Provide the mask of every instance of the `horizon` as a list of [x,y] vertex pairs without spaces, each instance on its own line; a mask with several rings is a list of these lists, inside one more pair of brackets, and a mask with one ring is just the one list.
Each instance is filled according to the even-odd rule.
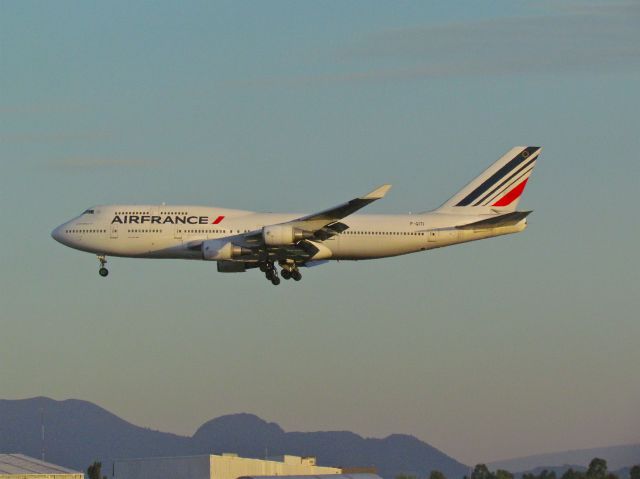
[[[295,432],[309,433],[316,432],[349,432],[355,434],[364,439],[385,439],[391,436],[398,435],[407,436],[417,439],[467,466],[472,467],[478,464],[485,464],[490,465],[498,463],[512,461],[540,456],[577,452],[593,449],[603,449],[632,446],[640,446],[640,443],[611,444],[585,448],[538,452],[515,457],[508,457],[496,459],[489,461],[481,461],[476,464],[467,464],[440,448],[431,443],[428,439],[399,431],[389,433],[384,436],[369,436],[353,430],[334,430],[324,429],[310,430],[288,429],[283,427],[279,421],[269,419],[248,411],[232,412],[212,417],[203,421],[192,433],[178,433],[174,431],[157,429],[134,422],[95,402],[77,398],[56,399],[44,396],[11,399],[0,398],[0,401],[15,401],[44,400],[57,402],[74,401],[87,403],[97,407],[108,413],[113,415],[133,426],[158,432],[171,434],[186,438],[192,438],[200,428],[208,423],[224,417],[247,415],[254,417],[267,424],[276,424],[284,433]],[[44,422],[46,426],[46,409],[44,415]],[[561,467],[552,464],[546,466]],[[572,464],[565,464],[562,466],[569,466]],[[524,472],[519,470],[511,472]],[[535,467],[545,467],[541,465]]]

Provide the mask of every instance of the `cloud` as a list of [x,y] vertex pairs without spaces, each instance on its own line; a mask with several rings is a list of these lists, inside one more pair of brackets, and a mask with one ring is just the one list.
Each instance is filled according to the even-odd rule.
[[83,141],[102,140],[110,138],[113,135],[108,132],[96,131],[88,131],[84,132],[63,132],[41,133],[24,133],[6,134],[0,135],[0,143],[11,144],[51,143],[61,143]]
[[486,76],[573,72],[604,72],[614,68],[640,66],[640,2],[576,3],[550,1],[532,4],[546,14],[473,21],[449,24],[385,30],[355,39],[334,53],[334,73],[313,75],[263,77],[240,82],[244,86],[307,86],[320,84],[392,81],[439,77],[479,75]]
[[25,104],[0,104],[0,114],[21,115],[30,115],[34,114],[38,115],[45,114],[56,114],[77,113],[86,111],[86,107],[80,105],[43,103],[33,104],[23,103]]
[[356,64],[364,60],[388,66],[379,70],[382,79],[392,73],[409,78],[415,76],[519,74],[542,72],[557,72],[580,69],[603,71],[612,67],[640,63],[640,3],[632,4],[594,5],[570,8],[567,13],[514,18],[505,18],[454,24],[390,30],[376,34],[355,42],[342,52],[343,61]]
[[637,2],[633,1],[621,2],[612,1],[606,2],[589,2],[587,1],[573,2],[561,0],[551,0],[545,5],[550,9],[556,11],[574,13],[619,14],[633,14],[638,15],[639,8]]
[[147,167],[152,164],[150,161],[142,159],[118,159],[102,158],[80,157],[75,157],[73,158],[67,158],[53,163],[53,167],[58,169],[75,170],[86,170],[107,169],[118,168],[116,169],[129,168],[138,168]]

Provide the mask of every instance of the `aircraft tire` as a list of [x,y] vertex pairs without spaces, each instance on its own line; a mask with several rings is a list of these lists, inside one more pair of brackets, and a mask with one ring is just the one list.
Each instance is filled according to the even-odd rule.
[[300,281],[302,278],[302,276],[300,272],[298,271],[294,271],[291,275],[292,278],[296,281]]
[[99,269],[99,274],[101,277],[105,277],[108,276],[109,272],[106,268],[103,267]]
[[271,280],[272,284],[276,286],[280,284],[280,278],[278,277],[273,277]]

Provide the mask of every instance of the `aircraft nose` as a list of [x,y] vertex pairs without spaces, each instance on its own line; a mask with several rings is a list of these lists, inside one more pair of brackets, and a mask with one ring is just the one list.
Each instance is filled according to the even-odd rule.
[[65,225],[60,225],[51,232],[51,234],[52,238],[61,243],[63,243],[64,240],[63,235],[63,226]]

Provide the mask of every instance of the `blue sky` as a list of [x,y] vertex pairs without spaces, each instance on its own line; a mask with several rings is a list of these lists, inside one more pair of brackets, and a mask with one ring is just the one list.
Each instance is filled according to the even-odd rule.
[[[637,3],[533,1],[459,2],[4,2],[0,19],[0,184],[2,324],[0,339],[0,390],[4,399],[44,395],[59,399],[75,397],[94,401],[137,424],[188,435],[210,417],[231,412],[252,411],[291,430],[348,429],[370,436],[409,432],[467,463],[556,450],[639,442],[639,297],[637,208],[640,94],[640,10]],[[543,155],[520,205],[535,212],[524,234],[389,260],[333,264],[307,272],[303,282],[273,289],[259,274],[219,275],[211,263],[112,259],[109,279],[98,278],[96,258],[55,244],[49,231],[92,204],[119,202],[202,204],[271,211],[316,211],[390,181],[395,187],[370,212],[422,211],[437,206],[513,145],[543,145]]]

